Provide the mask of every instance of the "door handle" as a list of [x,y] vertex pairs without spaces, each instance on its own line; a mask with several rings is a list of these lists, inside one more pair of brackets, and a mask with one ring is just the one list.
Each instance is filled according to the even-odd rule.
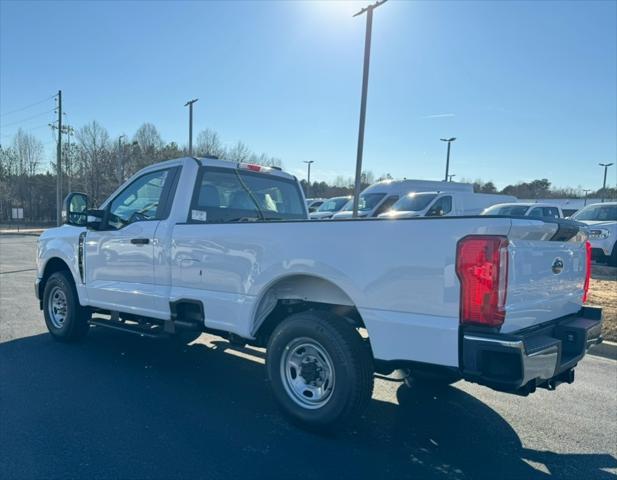
[[140,245],[144,245],[149,244],[150,240],[147,238],[135,238],[130,240],[131,244]]

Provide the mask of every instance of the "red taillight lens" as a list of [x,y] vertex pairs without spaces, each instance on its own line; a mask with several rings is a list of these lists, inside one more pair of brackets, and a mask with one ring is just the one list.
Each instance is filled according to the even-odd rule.
[[588,294],[590,283],[591,271],[592,267],[591,263],[592,257],[592,248],[590,242],[586,240],[586,273],[583,291],[583,295],[582,302],[585,303],[588,299]]
[[460,240],[457,248],[456,271],[461,284],[460,322],[467,324],[477,324],[489,326],[500,326],[504,321],[507,284],[508,258],[508,241],[506,237],[498,236],[469,236]]
[[260,172],[262,169],[263,168],[259,165],[255,164],[247,164],[246,163],[245,168],[251,171]]

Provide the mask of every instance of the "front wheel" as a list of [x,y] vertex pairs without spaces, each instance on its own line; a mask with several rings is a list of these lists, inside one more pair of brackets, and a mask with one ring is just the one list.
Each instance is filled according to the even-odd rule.
[[56,272],[50,276],[45,285],[43,301],[43,308],[46,325],[53,338],[59,341],[68,342],[79,340],[85,336],[89,329],[89,314],[87,310],[80,305],[72,279],[69,273],[65,272]]
[[290,316],[275,328],[269,343],[267,353],[267,375],[275,397],[283,412],[293,421],[310,430],[330,431],[343,425],[360,416],[371,398],[373,387],[373,364],[369,346],[352,325],[342,318],[326,312],[304,312]]

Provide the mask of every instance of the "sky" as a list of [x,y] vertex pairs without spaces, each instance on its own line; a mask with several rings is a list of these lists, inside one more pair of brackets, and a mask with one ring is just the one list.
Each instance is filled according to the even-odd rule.
[[[200,98],[194,107],[194,132],[213,128],[229,147],[241,140],[253,151],[281,158],[285,169],[305,179],[305,161],[313,160],[312,180],[333,181],[336,176],[353,177],[355,168],[366,19],[351,16],[368,2],[275,1],[271,2],[88,2],[82,1],[36,2],[0,0],[0,142],[8,145],[18,127],[33,133],[45,144],[47,161],[53,158],[54,142],[48,123],[53,121],[54,93],[62,89],[67,122],[77,127],[95,119],[115,138],[122,133],[131,136],[144,121],[155,124],[166,142],[188,143],[187,99]],[[441,137],[457,137],[452,146],[450,173],[457,179],[489,179],[499,186],[546,177],[555,185],[600,189],[603,171],[597,164],[617,161],[617,1],[390,1],[374,11],[363,167],[378,176],[388,172],[395,178],[443,179],[446,149]],[[609,171],[608,185],[617,184],[614,165]]]

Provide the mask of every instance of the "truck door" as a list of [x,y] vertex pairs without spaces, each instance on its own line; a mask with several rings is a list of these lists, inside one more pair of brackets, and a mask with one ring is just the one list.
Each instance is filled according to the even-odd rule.
[[140,315],[164,318],[168,309],[167,301],[163,298],[161,286],[157,286],[154,277],[154,248],[157,229],[161,221],[168,216],[172,195],[172,187],[179,168],[168,168],[146,173],[135,179],[122,190],[108,203],[101,231],[88,231],[85,243],[85,270],[86,288],[90,304],[111,310],[134,313]]

